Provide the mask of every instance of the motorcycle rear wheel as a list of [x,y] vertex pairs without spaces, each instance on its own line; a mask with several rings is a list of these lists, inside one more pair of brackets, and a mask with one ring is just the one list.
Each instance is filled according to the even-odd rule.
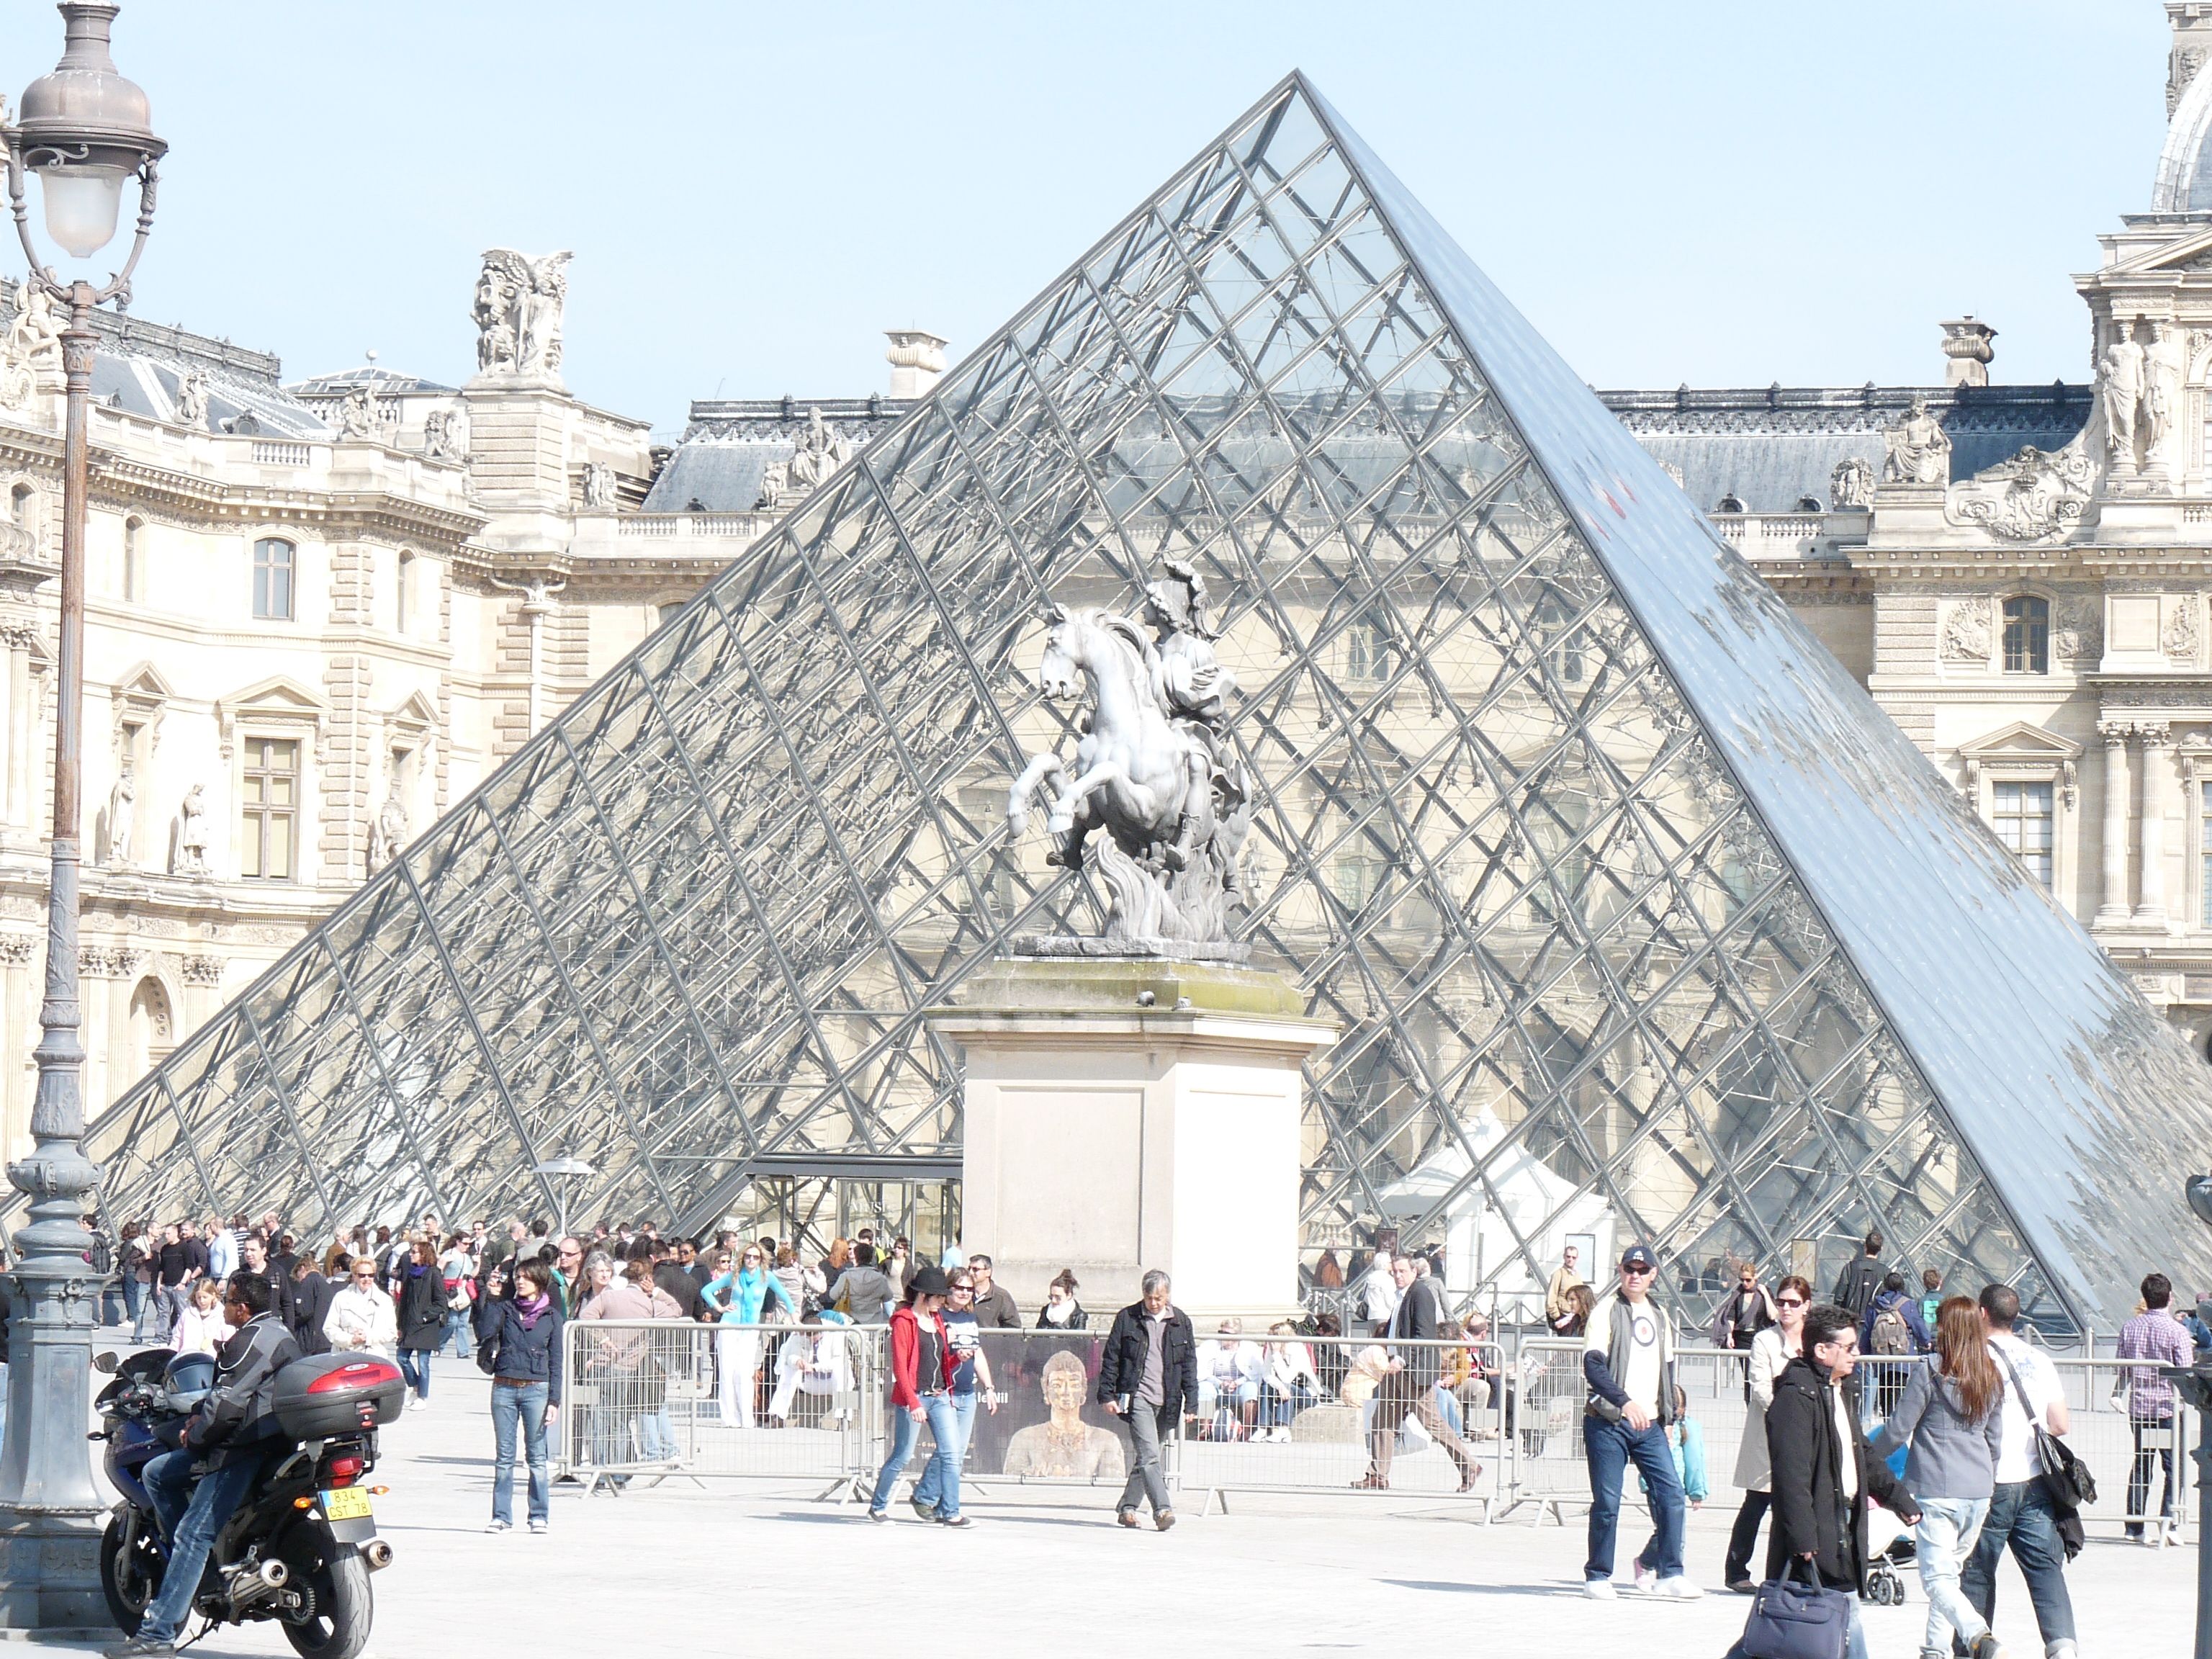
[[278,1553],[290,1572],[289,1584],[308,1593],[309,1603],[299,1615],[285,1614],[278,1620],[293,1650],[305,1659],[356,1659],[368,1644],[373,1618],[373,1597],[368,1568],[356,1550],[335,1545],[319,1524],[294,1526]]
[[132,1575],[131,1583],[123,1583],[126,1565],[123,1559],[123,1532],[121,1518],[112,1516],[102,1534],[99,1555],[100,1575],[103,1594],[112,1620],[126,1638],[137,1634],[147,1607],[156,1592],[156,1583],[142,1572]]

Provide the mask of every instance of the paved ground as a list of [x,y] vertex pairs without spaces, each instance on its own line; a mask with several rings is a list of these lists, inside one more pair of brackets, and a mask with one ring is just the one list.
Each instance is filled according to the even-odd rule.
[[[928,1646],[1051,1656],[1085,1654],[1139,1634],[1148,1652],[1215,1659],[1302,1651],[1606,1654],[1636,1659],[1718,1659],[1741,1629],[1746,1602],[1720,1592],[1697,1604],[1589,1603],[1579,1595],[1582,1526],[1474,1525],[1461,1510],[1343,1500],[1235,1498],[1231,1514],[1188,1516],[1167,1535],[1114,1528],[1103,1494],[1072,1493],[1062,1502],[977,1504],[975,1527],[958,1534],[911,1520],[872,1528],[855,1509],[817,1503],[805,1485],[669,1483],[617,1498],[556,1486],[551,1534],[488,1536],[489,1432],[485,1382],[470,1364],[441,1360],[431,1407],[386,1431],[380,1517],[398,1559],[374,1580],[380,1659],[436,1659],[494,1651],[548,1659],[804,1652],[833,1656],[903,1650],[920,1606],[942,1603]],[[2187,1653],[2197,1553],[2093,1542],[2070,1575],[2087,1659]],[[1926,1614],[1915,1583],[1908,1607],[1866,1609],[1875,1659],[1912,1659]],[[1711,1508],[1691,1522],[1691,1574],[1717,1593],[1729,1514]],[[221,1630],[191,1650],[202,1659],[290,1652],[272,1626]],[[2023,1659],[2040,1652],[2021,1586],[2008,1564],[2000,1582],[2000,1629]],[[1639,1540],[1625,1516],[1623,1561]]]

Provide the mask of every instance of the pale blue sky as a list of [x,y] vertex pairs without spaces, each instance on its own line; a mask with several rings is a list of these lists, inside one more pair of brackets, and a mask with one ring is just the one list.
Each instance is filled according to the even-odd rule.
[[[2095,264],[2095,234],[2146,206],[2163,129],[2164,11],[2156,0],[1702,0],[1661,6],[1605,0],[1215,3],[569,3],[565,0],[131,0],[117,22],[118,61],[148,92],[171,153],[135,311],[280,353],[291,376],[350,366],[374,346],[382,364],[457,383],[474,366],[468,300],[480,250],[573,248],[566,378],[580,397],[676,430],[692,397],[864,394],[886,384],[881,329],[919,324],[969,349],[1289,68],[1301,67],[1585,377],[1602,386],[1901,383],[1940,380],[1937,319],[1970,310],[1996,326],[1999,380],[2084,379],[2089,330],[2068,276]],[[38,0],[6,0],[0,81],[12,96],[58,55],[59,18]]]

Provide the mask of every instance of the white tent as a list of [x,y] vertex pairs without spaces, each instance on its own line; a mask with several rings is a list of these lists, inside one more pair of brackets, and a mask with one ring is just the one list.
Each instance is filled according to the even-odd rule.
[[[1516,1143],[1490,1164],[1482,1181],[1466,1182],[1419,1237],[1407,1234],[1407,1243],[1425,1243],[1442,1231],[1445,1245],[1446,1290],[1455,1302],[1486,1285],[1495,1297],[1500,1318],[1540,1320],[1546,1279],[1569,1241],[1583,1246],[1581,1268],[1586,1279],[1613,1255],[1615,1218],[1602,1200],[1559,1176],[1522,1143]],[[1450,1193],[1473,1167],[1468,1151],[1455,1140],[1444,1146],[1377,1194],[1382,1219],[1408,1227]],[[1486,1158],[1506,1134],[1505,1127],[1486,1106],[1468,1127],[1476,1158]],[[1516,1255],[1516,1237],[1533,1248],[1544,1272],[1534,1275]]]

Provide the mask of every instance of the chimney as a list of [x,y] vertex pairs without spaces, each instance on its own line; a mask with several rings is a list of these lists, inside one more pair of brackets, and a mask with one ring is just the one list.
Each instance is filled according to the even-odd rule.
[[885,331],[890,345],[885,357],[892,366],[889,396],[899,399],[911,399],[927,395],[946,370],[945,340],[922,330],[895,330]]
[[1946,384],[1952,386],[1986,386],[1989,383],[1988,364],[1993,360],[1996,331],[1969,314],[1960,319],[1943,321],[1942,349],[1947,359]]
[[2212,52],[2212,4],[2202,0],[2169,0],[2166,6],[2171,33],[2168,78],[2166,89],[2166,108],[2169,121],[2188,86]]

